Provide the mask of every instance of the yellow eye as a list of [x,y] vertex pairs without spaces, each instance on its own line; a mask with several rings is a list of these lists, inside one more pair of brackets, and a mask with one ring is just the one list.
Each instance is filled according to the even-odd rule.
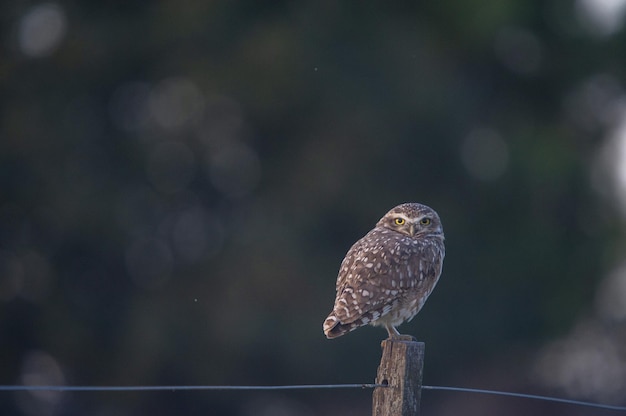
[[431,223],[431,219],[426,217],[420,220],[420,224],[426,226],[430,225]]
[[401,225],[405,224],[405,219],[403,218],[395,218],[394,222],[395,222],[396,225]]

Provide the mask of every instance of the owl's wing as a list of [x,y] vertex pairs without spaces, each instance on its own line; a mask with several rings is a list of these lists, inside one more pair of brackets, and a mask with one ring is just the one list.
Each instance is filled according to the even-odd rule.
[[[372,275],[368,281],[359,280],[346,284],[338,294],[333,311],[333,313],[339,322],[344,325],[353,323],[367,316],[369,322],[374,321],[388,313],[392,308],[394,300],[398,298],[398,292],[394,295],[384,293],[376,282],[376,280],[381,280],[386,276],[382,275]],[[356,275],[361,277],[364,275]],[[388,305],[387,309],[384,305]]]
[[418,291],[427,298],[440,276],[443,252],[440,247],[425,241],[418,244],[395,244],[394,238],[382,239],[384,247],[381,247],[381,239],[370,239],[364,238],[355,244],[348,253],[342,264],[337,283],[337,295],[333,312],[341,324],[349,324],[365,317],[368,322],[374,321],[390,312],[399,298],[407,291]]
[[337,295],[333,313],[342,324],[349,324],[356,321],[373,312],[378,312],[368,317],[370,321],[375,320],[389,312],[394,301],[400,296],[401,290],[400,286],[392,281],[397,278],[398,270],[403,268],[402,262],[407,259],[409,253],[396,253],[401,256],[389,255],[388,251],[377,245],[370,244],[366,236],[351,248],[342,263],[337,281]]
[[382,232],[376,227],[352,245],[345,256],[341,264],[336,284],[337,294],[350,283],[354,280],[355,275],[366,277],[368,274],[366,265],[370,263],[374,264],[379,261],[379,258],[385,259],[387,250],[386,246],[390,238],[381,238]]

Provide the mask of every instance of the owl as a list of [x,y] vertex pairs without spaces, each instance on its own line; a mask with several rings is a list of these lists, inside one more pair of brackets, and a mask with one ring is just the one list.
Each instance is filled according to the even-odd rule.
[[404,338],[395,328],[404,322],[409,321],[419,312],[438,281],[441,272],[445,253],[443,228],[438,214],[430,207],[417,203],[404,203],[393,208],[382,217],[373,229],[351,247],[341,264],[336,285],[336,297],[333,309],[323,324],[323,330],[328,339],[336,338],[367,324],[385,327],[391,339]]

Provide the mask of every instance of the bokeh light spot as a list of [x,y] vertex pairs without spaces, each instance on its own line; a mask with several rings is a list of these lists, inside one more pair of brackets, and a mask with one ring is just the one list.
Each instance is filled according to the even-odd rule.
[[615,116],[614,124],[603,147],[598,153],[594,162],[592,173],[592,184],[597,191],[604,194],[614,202],[626,219],[626,99],[622,99],[613,106],[621,109],[612,111]]
[[613,118],[621,116],[617,110],[619,107],[619,101],[623,99],[623,92],[619,80],[612,75],[605,73],[598,73],[590,77],[575,88],[566,98],[564,103],[569,121],[578,128],[584,129],[591,132],[614,122]]
[[175,129],[185,127],[193,121],[199,120],[202,116],[205,105],[205,100],[203,95],[196,84],[185,78],[169,78],[160,82],[153,90],[149,98],[149,106],[151,114],[156,124],[160,127],[166,129]]
[[601,36],[608,36],[614,34],[622,28],[624,18],[626,11],[626,0],[578,0],[576,3],[576,11],[581,22],[591,33]]
[[58,4],[52,3],[46,3],[32,7],[23,17],[20,22],[19,28],[18,39],[20,50],[26,55],[32,57],[41,57],[49,55],[54,52],[61,42],[66,32],[67,28],[66,16],[62,8]]
[[599,288],[596,299],[596,308],[601,316],[611,321],[626,321],[626,262],[615,269],[604,279]]
[[[65,377],[60,365],[52,356],[45,352],[41,351],[31,351],[26,354],[21,366],[20,379],[21,383],[26,386],[55,385],[65,385]],[[17,397],[17,401],[20,408],[25,414],[30,415],[45,416],[57,414],[60,403],[64,393],[59,391],[33,391],[29,392],[21,392]]]
[[591,399],[604,402],[610,402],[623,399],[623,393],[626,386],[626,357],[619,352],[619,347],[614,338],[608,333],[595,321],[590,320],[581,322],[570,335],[549,345],[542,351],[536,364],[535,371],[541,383],[552,388],[561,388],[571,397]]

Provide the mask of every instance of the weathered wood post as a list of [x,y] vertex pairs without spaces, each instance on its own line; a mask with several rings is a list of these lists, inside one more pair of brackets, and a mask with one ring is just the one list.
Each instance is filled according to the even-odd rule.
[[377,372],[376,383],[388,386],[386,387],[375,387],[373,394],[373,416],[418,416],[420,412],[420,405],[425,344],[421,342],[416,342],[414,338],[409,336],[404,336],[400,338],[382,340],[382,358]]

